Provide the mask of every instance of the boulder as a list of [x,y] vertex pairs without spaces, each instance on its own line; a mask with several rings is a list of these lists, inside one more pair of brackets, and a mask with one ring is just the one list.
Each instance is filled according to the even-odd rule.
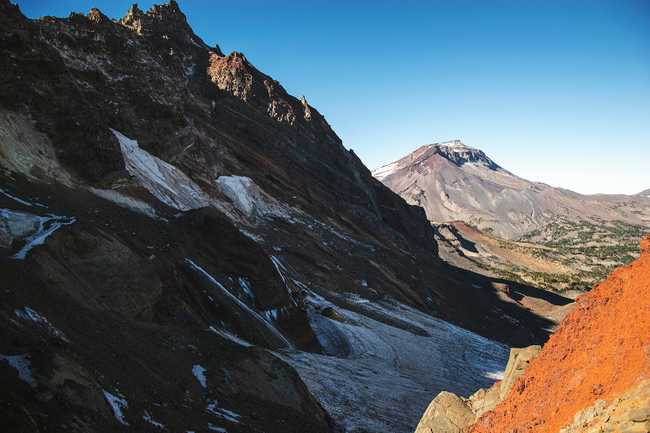
[[466,400],[450,392],[443,391],[437,395],[427,408],[414,433],[462,433],[466,427],[472,424],[475,420],[475,416],[468,404]]

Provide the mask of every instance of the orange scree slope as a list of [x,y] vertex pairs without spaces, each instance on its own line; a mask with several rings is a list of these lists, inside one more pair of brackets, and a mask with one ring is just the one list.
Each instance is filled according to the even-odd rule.
[[515,385],[507,398],[492,411],[482,416],[472,428],[471,433],[555,433],[571,422],[576,412],[590,406],[598,399],[609,400],[650,375],[650,237],[641,242],[641,257],[631,264],[615,271],[602,283],[587,294],[580,297],[574,310],[565,319],[558,330],[548,341],[539,355],[531,364],[524,375]]

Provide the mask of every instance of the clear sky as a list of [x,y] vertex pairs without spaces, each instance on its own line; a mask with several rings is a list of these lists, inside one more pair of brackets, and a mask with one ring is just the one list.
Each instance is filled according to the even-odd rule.
[[[304,96],[325,116],[348,148],[352,148],[371,169],[392,161],[421,145],[456,138],[483,150],[502,166],[520,176],[585,193],[636,193],[650,187],[650,0],[478,1],[371,0],[365,1],[267,0],[233,1],[178,0],[195,31],[208,45],[219,44],[224,52],[241,51],[260,69],[280,81],[291,94]],[[132,2],[112,0],[14,0],[30,18],[44,15],[67,16],[71,10],[85,12],[94,5],[111,17],[122,17]],[[140,7],[145,9],[155,2],[141,0]]]

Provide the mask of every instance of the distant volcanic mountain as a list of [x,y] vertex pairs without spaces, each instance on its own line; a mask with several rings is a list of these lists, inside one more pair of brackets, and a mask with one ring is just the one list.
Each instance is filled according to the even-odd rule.
[[425,145],[402,158],[375,170],[373,175],[412,204],[420,205],[424,208],[430,221],[436,222],[461,220],[505,238],[516,238],[539,229],[558,219],[601,221],[619,220],[629,224],[650,225],[650,194],[640,194],[635,196],[613,195],[602,195],[586,196],[574,192],[521,178],[501,167],[480,150],[466,145],[459,140]]

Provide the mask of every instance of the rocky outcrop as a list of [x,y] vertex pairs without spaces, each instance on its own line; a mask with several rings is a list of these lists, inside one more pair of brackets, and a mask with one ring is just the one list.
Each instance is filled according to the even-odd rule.
[[465,427],[471,425],[475,419],[475,415],[465,400],[455,394],[444,391],[437,395],[426,410],[414,433],[463,433]]
[[479,418],[470,431],[474,433],[503,433],[515,431],[538,433],[573,432],[612,431],[648,432],[647,403],[650,397],[647,381],[650,374],[650,261],[647,237],[640,243],[643,251],[639,260],[614,272],[602,283],[578,299],[575,309],[565,318],[557,332],[551,337],[537,357],[533,360],[523,376],[517,380],[505,400]]
[[[507,366],[504,374],[504,378],[498,385],[494,385],[499,389],[499,402],[505,399],[518,379],[523,375],[531,361],[537,356],[541,349],[541,346],[536,345],[520,349],[511,349]],[[493,408],[486,409],[476,411],[479,416],[484,412]]]
[[592,405],[576,413],[571,424],[561,429],[559,433],[609,432],[642,433],[650,432],[650,380],[644,380],[636,386],[610,401],[599,399]]
[[540,346],[536,345],[524,348],[515,348],[511,349],[503,379],[488,389],[480,389],[468,398],[464,398],[452,393],[444,391],[436,396],[423,415],[414,433],[464,433],[482,414],[495,408],[498,403],[505,399],[516,381],[523,375],[530,362],[541,350]]

